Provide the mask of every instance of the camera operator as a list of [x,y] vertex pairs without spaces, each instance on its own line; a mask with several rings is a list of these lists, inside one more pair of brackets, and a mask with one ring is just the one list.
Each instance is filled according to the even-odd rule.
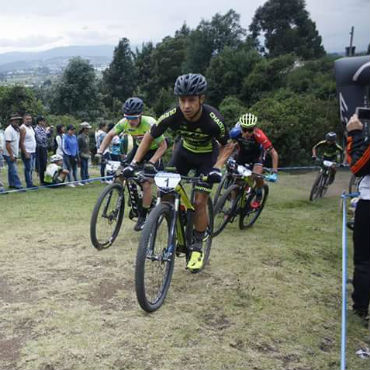
[[350,163],[351,170],[355,176],[363,177],[359,185],[360,199],[357,204],[355,215],[355,219],[353,236],[354,250],[354,267],[353,286],[354,288],[352,296],[353,302],[353,312],[360,317],[368,320],[370,296],[370,143],[368,129],[367,125],[363,126],[366,121],[361,122],[357,114],[353,114],[346,127],[348,132],[347,147],[348,159]]

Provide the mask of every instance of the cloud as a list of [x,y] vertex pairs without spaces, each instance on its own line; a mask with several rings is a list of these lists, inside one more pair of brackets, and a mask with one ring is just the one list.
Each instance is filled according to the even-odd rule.
[[61,40],[62,38],[61,36],[51,37],[46,36],[42,35],[32,35],[27,37],[15,39],[0,39],[0,45],[3,47],[10,47],[17,48],[15,47],[24,48],[41,47]]

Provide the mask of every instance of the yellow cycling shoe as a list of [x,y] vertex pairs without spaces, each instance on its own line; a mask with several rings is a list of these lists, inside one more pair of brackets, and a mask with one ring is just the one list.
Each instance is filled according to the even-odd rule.
[[201,269],[203,265],[203,261],[204,257],[203,253],[198,251],[193,251],[191,254],[191,256],[187,264],[187,269],[193,270],[197,270]]

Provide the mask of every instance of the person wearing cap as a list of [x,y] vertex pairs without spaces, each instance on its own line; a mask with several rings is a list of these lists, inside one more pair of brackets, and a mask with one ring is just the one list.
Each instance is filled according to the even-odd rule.
[[63,169],[63,157],[59,154],[55,154],[50,157],[50,163],[47,167],[47,168],[45,172],[45,182],[48,184],[59,184],[64,183],[65,180],[68,174],[68,170],[67,169]]
[[87,122],[82,122],[80,125],[80,129],[78,137],[77,137],[80,156],[80,171],[81,179],[83,183],[88,183],[89,176],[88,171],[88,163],[90,158],[91,152],[90,154],[89,139],[89,129],[93,127]]
[[32,116],[28,113],[23,114],[23,123],[20,127],[20,141],[21,155],[24,166],[24,174],[27,188],[31,188],[34,187],[32,176],[35,167],[36,149],[36,145],[35,132],[32,126]]
[[44,174],[47,166],[48,152],[48,139],[51,135],[51,128],[46,126],[46,119],[42,116],[38,116],[36,119],[36,126],[34,130],[35,131],[36,145],[36,166],[39,176],[40,181],[40,185],[45,185],[44,178]]
[[[63,138],[63,142],[64,162],[69,172],[68,177],[69,182],[73,181],[72,180],[72,175],[77,185],[82,186],[84,185],[80,182],[78,182],[77,171],[77,165],[79,161],[79,151],[77,138],[75,134],[75,127],[72,125],[68,125],[66,129],[66,133]],[[74,187],[76,186],[72,183],[67,186]]]
[[16,163],[19,152],[19,142],[20,140],[19,125],[22,120],[21,116],[17,114],[12,114],[10,117],[8,126],[5,130],[4,135],[5,140],[4,157],[7,163],[8,167],[8,180],[9,188],[22,189],[22,184],[17,172],[17,168]]

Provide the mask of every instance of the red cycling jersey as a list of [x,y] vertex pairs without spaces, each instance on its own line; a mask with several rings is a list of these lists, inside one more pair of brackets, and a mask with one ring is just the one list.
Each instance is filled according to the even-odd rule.
[[259,128],[255,128],[254,133],[253,131],[253,136],[255,139],[257,143],[261,144],[264,150],[269,150],[272,146],[272,144],[268,138],[263,131]]

